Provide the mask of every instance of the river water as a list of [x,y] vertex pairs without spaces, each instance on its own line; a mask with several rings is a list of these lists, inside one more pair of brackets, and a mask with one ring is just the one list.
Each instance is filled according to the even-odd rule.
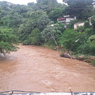
[[81,61],[64,58],[60,57],[60,52],[49,49],[43,47],[33,46],[27,45],[29,46],[25,46],[19,45],[20,49],[16,52],[13,52],[9,54],[4,57],[2,54],[0,57],[0,91],[15,90],[31,91],[44,92],[70,92],[70,88],[75,92],[95,92],[95,67],[90,65],[87,63]]

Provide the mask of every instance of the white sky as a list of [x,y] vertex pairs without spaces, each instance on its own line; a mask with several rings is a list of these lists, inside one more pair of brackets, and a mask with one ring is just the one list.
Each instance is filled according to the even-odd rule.
[[[25,5],[30,2],[35,2],[36,4],[36,0],[0,0],[1,1],[6,1],[16,4],[25,4]],[[60,3],[62,3],[62,0],[56,0]]]

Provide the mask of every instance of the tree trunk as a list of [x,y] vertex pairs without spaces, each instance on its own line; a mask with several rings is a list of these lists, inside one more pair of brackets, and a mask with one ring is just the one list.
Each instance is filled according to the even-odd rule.
[[54,35],[53,33],[52,37],[57,47],[57,52],[59,47],[55,39]]

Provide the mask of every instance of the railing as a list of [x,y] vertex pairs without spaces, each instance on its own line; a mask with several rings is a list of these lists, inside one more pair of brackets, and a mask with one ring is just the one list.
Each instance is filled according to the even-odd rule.
[[52,93],[53,92],[49,93],[43,93],[32,91],[26,91],[14,90],[10,90],[12,91],[8,91],[0,92],[0,95],[95,95],[95,92],[67,92],[69,93],[59,92],[60,93],[56,92]]

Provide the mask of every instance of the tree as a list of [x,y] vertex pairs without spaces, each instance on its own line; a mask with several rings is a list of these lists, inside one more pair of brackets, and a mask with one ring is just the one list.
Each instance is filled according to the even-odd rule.
[[85,21],[84,26],[85,29],[90,27],[90,25],[88,21]]
[[90,46],[95,48],[95,35],[91,35],[89,38],[90,42]]
[[50,20],[47,15],[42,15],[37,21],[37,29],[38,27],[40,31],[42,31],[46,28],[47,24],[51,21]]
[[91,52],[90,53],[94,55],[95,55],[95,35],[91,35],[89,38],[89,43],[91,50]]
[[32,34],[29,34],[28,38],[25,40],[23,42],[24,45],[28,44],[33,45],[37,45],[41,44],[41,36],[40,32],[38,28],[36,28],[30,33]]
[[89,16],[90,17],[93,16],[93,15],[95,11],[94,12],[93,7],[90,3],[90,5],[86,5],[86,6],[81,13],[82,17],[82,19],[83,19],[87,20]]
[[78,20],[74,20],[70,22],[67,26],[68,28],[73,29],[74,29],[74,25],[77,21]]
[[59,18],[63,16],[65,12],[64,13],[65,9],[65,6],[62,6],[62,4],[60,4],[60,7],[56,7],[52,9],[52,10],[49,14],[49,18],[54,21],[57,22],[57,18]]
[[43,39],[44,39],[45,42],[52,40],[53,40],[56,46],[58,46],[58,42],[57,41],[59,37],[59,36],[61,33],[60,29],[59,31],[60,27],[59,24],[55,24],[55,26],[53,23],[52,25],[48,25],[42,32],[41,34]]
[[95,29],[95,14],[91,19],[91,24],[92,22],[93,29]]
[[[41,16],[46,14],[44,11],[40,10],[35,11],[32,10],[28,11],[26,15],[26,20],[25,18],[22,25],[21,23],[18,29],[18,34],[19,38],[22,42],[28,38],[29,34],[31,34],[31,31],[35,29],[36,28],[43,29],[43,25],[44,27],[45,27],[47,23],[46,21],[45,23],[46,20],[42,18],[40,23],[40,20],[39,22]],[[44,18],[47,18],[47,20],[49,20],[48,17],[47,16]],[[40,24],[41,22],[42,26],[42,27],[40,27],[41,25]],[[45,21],[44,22],[44,20],[45,20]],[[43,24],[43,23],[44,23],[45,24]],[[38,25],[39,25],[40,26],[38,26]]]
[[[7,54],[5,53],[10,53],[12,51],[16,51],[18,47],[16,46],[18,43],[18,39],[13,33],[13,29],[1,29],[0,32],[0,53]],[[0,18],[0,25],[4,23],[2,22]]]
[[91,5],[93,2],[93,0],[63,0],[63,2],[67,3],[69,5],[73,4],[71,3],[76,3],[80,2],[84,4],[82,5],[88,4],[86,5]]
[[39,8],[40,9],[46,11],[47,14],[49,14],[52,9],[53,8],[58,4],[57,1],[58,0],[37,0],[37,5]]
[[64,46],[66,48],[70,50],[76,50],[76,46],[77,47],[79,43],[78,40],[79,40],[78,35],[80,33],[74,32],[76,31],[72,29],[68,29],[68,27],[63,33],[60,40],[59,39],[60,44]]
[[57,0],[43,0],[45,1],[41,0],[37,0],[38,5],[39,3],[44,5],[48,5],[51,4],[49,5],[53,4],[51,5],[57,4]]
[[[89,5],[89,6],[92,5],[93,2],[93,0],[62,0],[65,1],[66,3],[68,3],[69,6],[65,9],[65,11],[69,15],[77,16],[78,19],[83,19],[84,17],[83,17],[83,13],[82,12],[85,11],[86,12],[87,11],[89,13],[89,9],[87,7]],[[85,10],[87,10],[85,11]],[[90,9],[91,9],[91,8]],[[85,13],[84,14],[85,14]]]
[[16,51],[18,47],[16,46],[18,43],[18,38],[14,35],[13,34],[13,30],[11,29],[4,29],[0,31],[0,53],[5,53],[3,54],[10,53],[12,51]]

